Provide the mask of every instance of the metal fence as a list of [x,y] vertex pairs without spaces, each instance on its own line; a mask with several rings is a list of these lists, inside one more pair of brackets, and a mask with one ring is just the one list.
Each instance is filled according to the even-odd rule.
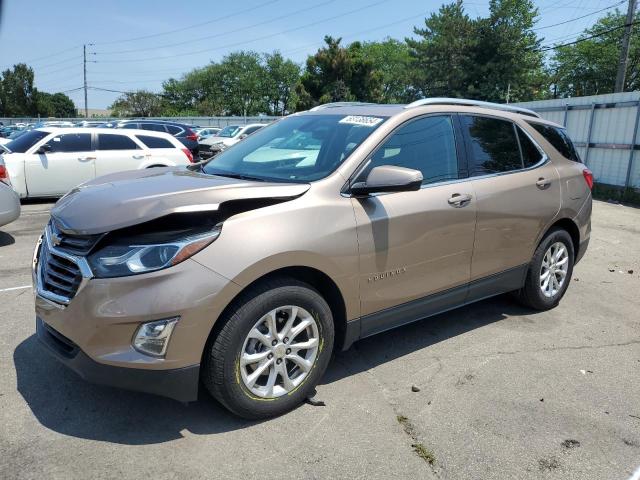
[[[211,117],[202,116],[198,117],[153,117],[135,118],[139,120],[162,120],[175,122],[204,127],[212,126],[223,127],[229,125],[245,125],[251,123],[270,123],[282,117],[268,116],[253,116],[249,117],[237,116],[229,116]],[[72,118],[31,118],[27,117],[21,118],[6,118],[0,117],[0,121],[6,126],[18,123],[36,123],[42,121],[69,121],[75,123],[81,122],[86,120],[92,122],[97,121],[124,120],[124,118],[105,117],[103,118],[87,118],[82,117]]]
[[640,188],[640,120],[640,92],[631,92],[520,103],[516,105],[532,109],[548,120],[564,125],[575,144],[584,162],[594,174],[596,182],[626,188]]

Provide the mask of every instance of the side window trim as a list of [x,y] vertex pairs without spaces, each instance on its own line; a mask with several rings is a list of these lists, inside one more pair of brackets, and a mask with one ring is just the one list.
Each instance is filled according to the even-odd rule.
[[439,116],[447,116],[451,118],[456,149],[456,154],[458,166],[458,178],[429,183],[421,185],[421,189],[468,180],[468,171],[466,167],[466,156],[462,164],[460,155],[461,147],[461,139],[459,133],[457,112],[437,112],[417,116],[410,118],[398,125],[391,131],[377,144],[360,164],[355,168],[342,189],[342,193],[348,193],[349,186],[360,176],[370,163],[377,152],[398,131],[411,123],[425,118]]

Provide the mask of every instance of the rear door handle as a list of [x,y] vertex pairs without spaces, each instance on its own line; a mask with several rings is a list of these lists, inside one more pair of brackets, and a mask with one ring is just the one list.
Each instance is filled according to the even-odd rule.
[[536,186],[541,189],[545,189],[551,184],[551,180],[540,177],[536,182]]
[[78,157],[78,160],[83,162],[93,160],[97,159],[95,158],[97,157],[88,156],[86,157]]
[[145,157],[144,155],[133,155],[132,158],[135,159],[141,159]]
[[456,208],[464,207],[470,203],[472,198],[471,194],[459,194],[458,193],[451,195],[447,202],[452,206]]

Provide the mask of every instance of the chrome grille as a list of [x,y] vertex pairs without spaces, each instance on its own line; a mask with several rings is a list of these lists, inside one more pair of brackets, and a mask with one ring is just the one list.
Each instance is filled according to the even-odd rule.
[[[44,233],[39,242],[34,255],[33,268],[33,276],[37,291],[37,295],[57,304],[64,308],[93,275],[85,256],[70,254],[69,248],[63,249],[59,247],[61,240],[52,234],[51,222],[45,229]],[[100,238],[97,238],[90,245],[76,246],[76,251],[90,251]]]
[[51,251],[45,241],[42,246],[40,255],[41,275],[42,286],[45,290],[69,299],[75,295],[82,280],[82,275],[79,266],[74,262]]
[[102,234],[94,235],[80,235],[64,233],[57,225],[53,219],[49,224],[53,244],[58,248],[73,254],[82,256],[87,255],[103,236]]

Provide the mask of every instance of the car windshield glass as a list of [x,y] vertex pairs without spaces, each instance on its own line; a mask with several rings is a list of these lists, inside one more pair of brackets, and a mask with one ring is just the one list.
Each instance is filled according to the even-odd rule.
[[20,153],[24,153],[36,143],[50,133],[38,130],[32,130],[20,136],[6,145],[6,148],[11,152]]
[[230,125],[225,127],[218,133],[218,136],[223,137],[231,137],[235,136],[240,129],[242,127]]
[[204,167],[204,172],[210,174],[248,177],[274,181],[305,182],[321,179],[333,172],[350,154],[359,145],[385,121],[386,117],[330,115],[303,115],[286,118],[256,132],[233,147],[217,156]]

